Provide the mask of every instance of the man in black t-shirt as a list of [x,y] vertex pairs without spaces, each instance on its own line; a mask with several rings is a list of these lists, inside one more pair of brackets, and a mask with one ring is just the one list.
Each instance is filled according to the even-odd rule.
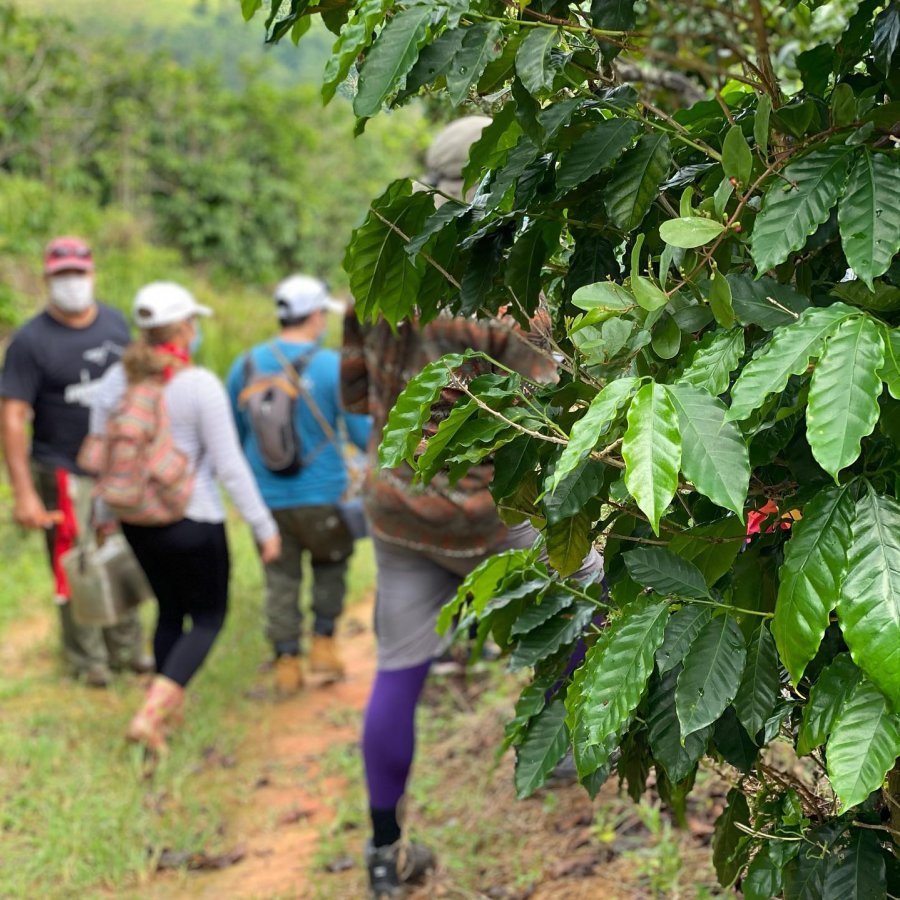
[[[44,272],[49,295],[48,307],[18,330],[8,348],[0,381],[2,444],[14,495],[14,519],[23,527],[44,530],[56,584],[56,595],[61,621],[63,652],[73,673],[95,686],[107,686],[111,668],[149,669],[150,662],[143,654],[140,626],[136,616],[108,629],[82,625],[74,621],[68,601],[68,585],[59,559],[87,523],[77,521],[74,512],[90,486],[76,462],[78,450],[88,430],[91,396],[101,375],[121,356],[130,339],[127,321],[121,313],[94,300],[94,265],[90,248],[78,238],[56,238],[46,249]],[[29,420],[32,425],[30,451],[28,432]]]

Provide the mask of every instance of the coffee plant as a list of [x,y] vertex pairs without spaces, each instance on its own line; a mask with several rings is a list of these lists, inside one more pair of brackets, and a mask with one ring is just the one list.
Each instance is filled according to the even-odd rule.
[[[900,894],[896,849],[900,830],[900,403],[900,69],[900,3],[736,0],[732,3],[533,0],[291,1],[268,8],[267,37],[300,39],[316,13],[337,36],[322,88],[326,101],[344,84],[362,130],[367,120],[424,93],[442,95],[451,106],[492,115],[465,168],[466,202],[396,180],[373,203],[348,248],[345,262],[360,317],[426,321],[438,315],[515,317],[558,365],[559,381],[540,385],[501,367],[468,382],[457,373],[465,355],[437,360],[412,381],[392,412],[380,451],[383,466],[411,465],[424,483],[444,468],[456,479],[477,461],[494,457],[493,497],[507,523],[529,520],[540,530],[550,567],[535,550],[501,553],[471,573],[440,625],[489,636],[507,652],[512,668],[534,672],[507,727],[506,746],[515,748],[517,792],[532,794],[571,747],[580,779],[592,796],[614,770],[637,799],[653,771],[658,794],[682,817],[703,757],[733,784],[713,836],[714,863],[722,885],[739,885],[746,898],[876,898]],[[437,396],[450,385],[462,396],[422,453],[421,429]],[[593,542],[605,551],[606,585],[583,586],[569,579]],[[583,636],[587,655],[572,673],[570,661]],[[261,0],[242,0],[249,19]]]

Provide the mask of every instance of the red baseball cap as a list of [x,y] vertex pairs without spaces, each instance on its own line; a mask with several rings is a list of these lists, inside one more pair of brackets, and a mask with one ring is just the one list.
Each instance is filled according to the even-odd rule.
[[77,271],[89,273],[94,272],[94,263],[91,250],[87,243],[78,237],[68,236],[63,236],[54,239],[49,243],[45,251],[44,268],[44,275],[52,275],[62,271]]

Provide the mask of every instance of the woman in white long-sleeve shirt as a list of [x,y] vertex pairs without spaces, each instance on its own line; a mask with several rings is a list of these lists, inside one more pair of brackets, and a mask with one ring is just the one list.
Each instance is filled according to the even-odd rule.
[[[174,444],[187,455],[194,477],[193,492],[181,521],[157,527],[122,523],[123,532],[147,576],[160,606],[154,642],[157,673],[143,706],[130,723],[126,736],[157,754],[165,748],[165,726],[180,715],[186,685],[202,665],[222,627],[227,609],[229,558],[224,522],[225,512],[216,482],[221,483],[254,533],[263,562],[273,561],[281,551],[278,527],[262,499],[240,446],[223,386],[211,371],[191,364],[190,352],[198,337],[197,317],[211,315],[210,308],[199,305],[188,291],[175,283],[157,282],[140,289],[134,301],[133,316],[143,335],[103,377],[93,400],[90,432],[105,434],[107,418],[122,400],[128,384],[155,377],[165,382],[164,394]],[[192,621],[189,632],[184,627],[188,617]]]

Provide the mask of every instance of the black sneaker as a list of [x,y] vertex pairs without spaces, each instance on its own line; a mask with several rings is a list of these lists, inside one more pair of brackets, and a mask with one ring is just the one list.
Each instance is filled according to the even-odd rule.
[[367,844],[365,854],[370,886],[370,895],[373,900],[391,900],[404,897],[406,893],[406,886],[421,882],[426,874],[435,868],[436,860],[431,850],[420,844],[398,841],[391,845],[375,848],[371,843]]

